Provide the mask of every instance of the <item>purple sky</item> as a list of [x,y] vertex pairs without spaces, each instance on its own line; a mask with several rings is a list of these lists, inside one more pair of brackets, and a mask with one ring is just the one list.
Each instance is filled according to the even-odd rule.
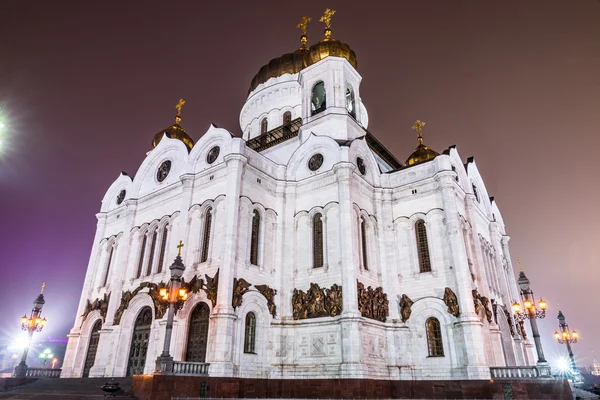
[[562,1],[409,1],[380,3],[359,1],[250,2],[150,1],[3,1],[0,7],[0,105],[10,122],[4,149],[0,151],[0,268],[2,275],[0,344],[19,331],[19,316],[29,311],[42,281],[47,281],[45,313],[50,321],[42,336],[64,337],[72,326],[93,239],[101,198],[122,169],[133,175],[150,147],[153,134],[173,123],[177,99],[184,97],[183,124],[194,140],[201,136],[212,122],[240,136],[238,117],[252,77],[266,61],[299,47],[297,24],[303,14],[314,17],[309,27],[309,44],[322,38],[323,25],[317,20],[327,6],[338,10],[332,21],[333,37],[350,44],[356,53],[363,81],[360,93],[369,111],[371,131],[402,161],[418,144],[410,127],[415,119],[425,120],[424,142],[439,152],[455,143],[464,159],[474,155],[490,194],[496,198],[511,237],[513,264],[520,255],[537,296],[542,296],[549,302],[549,316],[540,322],[546,355],[550,361],[567,351],[553,343],[558,301],[571,327],[581,331],[581,341],[573,347],[577,358],[588,364],[594,349],[600,361],[600,322],[597,299],[600,288],[600,187],[597,154],[600,148],[600,2],[596,0]]

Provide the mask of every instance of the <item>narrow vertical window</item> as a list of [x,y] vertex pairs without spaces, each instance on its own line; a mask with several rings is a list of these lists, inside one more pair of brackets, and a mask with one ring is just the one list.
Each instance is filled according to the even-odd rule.
[[208,258],[208,254],[210,242],[210,235],[212,220],[212,207],[207,207],[205,214],[205,219],[203,237],[202,241],[201,258],[200,262],[206,262]]
[[283,125],[286,126],[290,124],[291,124],[292,119],[292,115],[290,111],[288,111],[283,114]]
[[244,351],[244,353],[248,353],[255,354],[256,324],[256,317],[253,312],[249,312],[246,316],[245,323]]
[[354,118],[356,118],[355,101],[354,93],[352,87],[348,86],[346,90],[346,108],[348,113]]
[[107,283],[113,256],[114,250],[114,244],[110,245],[108,261],[102,283],[102,287],[106,286]]
[[261,120],[261,129],[260,133],[263,134],[267,132],[268,130],[268,122],[266,117]]
[[137,273],[136,278],[140,277],[142,272],[145,254],[145,250],[147,241],[147,235],[148,234],[144,233],[141,247]]
[[478,195],[477,186],[476,188],[475,184],[472,184],[473,193],[477,202],[480,202],[479,193]]
[[314,115],[323,111],[326,109],[326,94],[324,82],[320,81],[313,87],[311,97],[311,115]]
[[430,357],[440,357],[444,356],[442,337],[441,332],[441,328],[438,319],[434,318],[429,318],[426,322],[427,339],[428,347],[428,353]]
[[322,215],[318,212],[313,218],[313,258],[314,268],[318,268],[323,267],[323,228]]
[[160,273],[163,271],[163,266],[165,255],[167,241],[168,229],[167,230],[168,225],[165,225],[162,232],[161,244],[159,260],[158,268],[157,272]]
[[251,265],[258,265],[259,236],[260,220],[260,215],[258,211],[254,210],[252,221],[251,240],[250,259]]
[[431,272],[431,265],[428,245],[427,234],[424,220],[418,220],[415,225],[417,245],[418,256],[420,272]]
[[362,254],[363,268],[368,271],[368,259],[367,248],[366,227],[366,223],[364,217],[361,217],[360,229],[361,233],[361,240]]
[[156,249],[156,245],[158,233],[158,228],[156,228],[154,232],[152,234],[152,239],[149,257],[149,259],[146,272],[146,276],[148,276],[152,274],[152,270],[153,266],[155,249]]

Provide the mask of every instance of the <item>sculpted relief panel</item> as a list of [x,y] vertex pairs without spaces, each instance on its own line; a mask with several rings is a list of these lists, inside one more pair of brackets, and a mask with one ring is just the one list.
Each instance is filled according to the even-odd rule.
[[362,316],[368,318],[384,322],[389,314],[389,302],[386,295],[383,291],[382,287],[378,287],[373,289],[370,285],[366,290],[363,283],[357,281],[358,297],[358,306]]
[[294,288],[292,299],[293,319],[298,320],[310,318],[327,317],[333,317],[341,314],[342,310],[342,287],[336,284],[332,285],[330,289],[321,288],[315,283],[311,283],[309,290],[306,292]]

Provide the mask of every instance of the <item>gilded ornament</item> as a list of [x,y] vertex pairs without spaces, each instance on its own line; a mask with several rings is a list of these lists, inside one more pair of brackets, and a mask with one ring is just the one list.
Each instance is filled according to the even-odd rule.
[[448,309],[447,309],[450,314],[456,317],[459,317],[460,313],[459,306],[456,295],[452,290],[451,288],[447,287],[445,289],[443,300],[446,305],[447,305]]
[[526,329],[525,327],[524,320],[520,320],[522,321],[518,321],[518,328],[523,340],[528,340],[527,335]]
[[389,302],[386,295],[383,291],[383,287],[378,287],[374,289],[370,286],[365,289],[364,284],[357,280],[357,293],[359,310],[362,316],[368,318],[384,322],[389,314]]
[[216,305],[217,295],[218,290],[219,270],[217,270],[214,277],[210,277],[205,273],[206,282],[206,286],[202,288],[205,292],[207,297],[211,302],[213,309]]
[[484,308],[485,312],[486,320],[487,318],[489,324],[490,323],[492,322],[492,316],[493,314],[490,308],[490,303],[488,298],[483,296],[480,296],[480,300]]
[[477,290],[473,288],[472,293],[475,311],[476,314],[479,315],[482,307],[482,304],[480,300],[480,296]]
[[[103,321],[105,321],[108,309],[108,305],[110,300],[110,294],[104,294],[103,299],[95,299],[92,303],[88,300],[83,314],[82,315],[82,323],[92,311],[98,310],[101,316]],[[43,287],[42,290],[43,292]]]
[[181,120],[181,110],[185,102],[181,97],[180,99],[176,106],[177,112],[176,121],[177,125]]
[[332,10],[328,8],[325,11],[324,15],[321,17],[319,21],[324,23],[326,28],[325,31],[325,41],[331,40],[331,19],[334,14],[335,14],[336,10]]
[[402,322],[404,322],[408,321],[412,312],[411,308],[413,303],[415,303],[405,294],[403,294],[401,298],[400,303],[401,318]]
[[292,299],[293,317],[296,320],[323,317],[333,317],[341,314],[342,308],[342,287],[336,284],[329,289],[321,288],[315,283],[311,283],[309,290],[306,292],[294,288]]
[[238,279],[234,278],[233,286],[232,301],[232,307],[235,309],[241,305],[243,301],[243,295],[249,291],[251,284],[242,278]]
[[508,323],[510,332],[512,337],[514,338],[516,336],[514,324],[512,316],[510,312],[505,305],[502,308]]
[[275,318],[277,315],[277,311],[276,306],[274,300],[275,295],[277,294],[277,290],[272,288],[267,285],[255,285],[255,287],[260,294],[264,296],[267,301],[267,306],[272,317]]

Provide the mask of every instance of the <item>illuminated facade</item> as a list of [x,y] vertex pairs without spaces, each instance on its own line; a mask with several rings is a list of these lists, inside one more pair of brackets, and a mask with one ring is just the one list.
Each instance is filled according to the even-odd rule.
[[207,363],[210,376],[290,378],[344,377],[394,379],[490,379],[490,366],[533,365],[532,347],[520,326],[512,324],[511,302],[519,298],[503,220],[494,200],[490,198],[473,158],[464,163],[453,146],[439,154],[422,143],[422,122],[415,123],[420,145],[402,164],[368,130],[368,113],[361,96],[356,56],[349,46],[331,38],[329,27],[327,38],[309,47],[304,36],[301,49],[268,62],[256,75],[240,115],[241,138],[213,125],[195,141],[182,129],[178,112],[177,123],[155,135],[152,149],[133,178],[121,173],[103,198],[81,300],[64,361],[62,376],[123,376],[136,373],[152,373],[164,340],[166,305],[156,293],[169,279],[169,266],[177,253],[176,244],[183,240],[184,280],[190,296],[176,314],[171,349],[175,361]]

